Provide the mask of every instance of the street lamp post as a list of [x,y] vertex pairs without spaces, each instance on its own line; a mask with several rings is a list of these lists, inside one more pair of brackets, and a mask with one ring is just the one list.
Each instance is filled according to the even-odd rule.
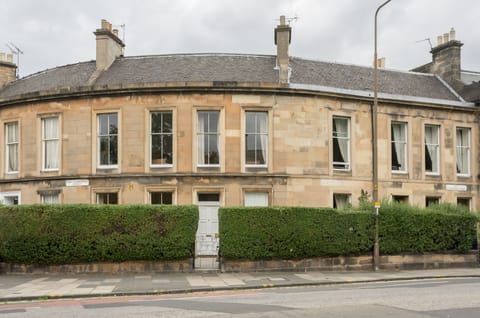
[[[377,16],[382,7],[388,4],[392,0],[387,0],[378,7],[375,13],[374,26],[374,88],[373,86],[374,95],[372,113],[373,156],[373,199],[376,206],[378,201],[378,141],[377,139],[378,135],[377,118],[378,96],[378,69],[377,38]],[[375,235],[374,242],[373,265],[373,269],[376,271],[379,267],[380,252],[379,251],[379,239],[378,216],[378,208],[375,208]]]

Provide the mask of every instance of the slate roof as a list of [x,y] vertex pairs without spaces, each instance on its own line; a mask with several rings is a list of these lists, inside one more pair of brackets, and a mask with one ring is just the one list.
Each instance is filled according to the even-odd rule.
[[[278,72],[275,68],[276,64],[276,56],[272,55],[205,54],[179,54],[175,55],[167,55],[128,57],[117,58],[110,68],[99,76],[92,85],[99,87],[109,85],[128,85],[133,84],[144,85],[169,82],[232,82],[255,83],[278,83]],[[371,92],[373,87],[372,68],[352,65],[324,62],[292,57],[290,61],[291,72],[290,83],[335,88],[346,90],[363,91]],[[11,83],[0,91],[0,101],[10,99],[22,94],[32,93],[65,88],[89,87],[89,80],[95,71],[95,61],[91,61],[58,67],[34,74]],[[460,100],[445,83],[433,75],[389,70],[380,70],[379,81],[379,92],[394,95],[400,95],[421,98],[431,98],[458,102]]]

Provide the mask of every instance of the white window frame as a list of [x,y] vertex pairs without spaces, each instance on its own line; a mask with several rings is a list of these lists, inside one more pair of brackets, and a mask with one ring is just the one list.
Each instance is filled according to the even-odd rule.
[[[351,122],[351,118],[342,116],[333,116],[332,119],[332,166],[333,170],[340,171],[351,171],[351,126],[350,128]],[[345,153],[343,155],[347,157],[343,162],[337,161],[334,160],[334,152],[333,148],[336,140],[340,148],[339,140],[346,140],[347,149],[345,149]],[[335,120],[347,120],[347,127],[346,136],[338,136],[338,134],[333,128]],[[344,166],[342,168],[337,166]]]
[[[220,163],[222,159],[221,156],[221,137],[220,132],[221,126],[220,128],[221,122],[221,111],[217,110],[198,110],[196,113],[196,118],[197,122],[196,133],[197,137],[196,143],[197,147],[196,151],[197,159],[197,167],[220,167]],[[216,136],[217,138],[218,163],[201,163],[200,156],[204,157],[204,146],[200,141],[201,137],[205,138],[206,136],[208,139],[208,136]],[[199,117],[200,113],[216,113],[218,117],[217,127],[217,131],[209,131],[205,132],[201,126],[199,122]],[[210,120],[210,116],[207,116],[208,120]],[[207,124],[207,127],[211,126]]]
[[152,202],[152,194],[155,193],[161,193],[162,198],[162,202],[165,200],[163,200],[163,196],[165,193],[169,193],[171,196],[171,202],[170,204],[166,203],[161,203],[162,204],[170,205],[174,205],[174,192],[170,190],[150,190],[149,193],[149,204],[155,204],[153,203]]
[[[461,176],[466,177],[470,176],[471,172],[471,129],[467,127],[457,127],[456,130],[456,166],[457,176]],[[466,172],[460,172],[458,171],[459,161],[460,158],[459,153],[462,153],[465,152],[466,160]],[[467,133],[467,145],[459,144],[462,139],[461,137],[459,141],[459,132],[462,131],[466,133]]]
[[0,195],[0,202],[5,205],[10,205],[6,200],[6,198],[12,198],[16,197],[19,206],[21,203],[21,192],[19,191],[13,191],[9,192],[1,192]]
[[[408,172],[408,124],[405,122],[391,122],[391,168],[392,173],[398,173],[403,174]],[[398,157],[398,150],[402,151],[403,147],[403,166],[398,169],[393,169],[393,152],[395,151],[396,156],[398,161],[400,161]],[[395,140],[394,131],[394,126],[399,126],[403,132],[404,140]]]
[[[59,117],[46,117],[41,119],[41,123],[42,153],[42,171],[58,171],[60,163],[60,122]],[[48,150],[48,145],[56,143],[56,166],[52,167],[48,167],[48,161],[46,157],[52,154]],[[46,122],[52,120],[56,120],[56,132],[55,136],[47,137],[46,126]]]
[[[441,170],[440,166],[441,162],[440,157],[440,126],[438,125],[430,124],[426,124],[424,128],[424,134],[425,132],[424,141],[424,160],[425,160],[424,164],[425,174],[427,175],[431,175],[435,176],[440,175],[440,170]],[[431,155],[429,155],[432,161],[432,171],[427,171],[426,166],[428,147],[434,147],[435,154],[436,158],[436,164],[437,170],[433,172],[433,167],[435,167],[433,160]],[[436,130],[436,141],[430,142],[432,143],[427,143],[427,127]]]
[[[172,167],[174,158],[174,144],[173,146],[174,138],[174,134],[173,119],[174,121],[173,115],[173,111],[169,110],[157,110],[155,111],[151,111],[149,116],[150,120],[150,130],[149,128],[150,134],[150,167]],[[168,136],[171,138],[172,156],[171,154],[172,159],[171,163],[164,162],[158,163],[154,163],[152,158],[153,154],[153,136]],[[152,126],[153,122],[152,118],[154,113],[161,113],[163,118],[163,114],[169,113],[171,117],[171,132],[167,133],[163,131],[163,125],[161,131],[162,132],[152,132]],[[161,158],[161,160],[165,158]]]
[[[120,132],[119,112],[106,112],[104,113],[97,113],[97,168],[102,169],[113,169],[118,168],[118,164],[120,160]],[[116,164],[101,164],[101,143],[100,141],[102,137],[108,137],[110,140],[110,137],[117,137],[117,145]],[[107,115],[115,115],[117,118],[117,134],[111,134],[109,130],[107,134],[102,135],[100,125],[100,117]],[[110,119],[107,121],[110,122]]]
[[[15,122],[9,122],[5,124],[5,170],[7,174],[13,174],[18,173],[19,169],[19,133],[19,126],[18,121],[13,121]],[[10,137],[8,131],[8,127],[10,126],[15,126],[16,128],[16,133],[17,139],[13,141],[9,141]],[[14,154],[16,162],[16,170],[10,170],[10,162],[11,148],[13,148],[15,152]]]
[[[269,112],[265,110],[266,111],[260,111],[246,110],[244,113],[245,122],[244,137],[244,143],[245,155],[244,153],[245,167],[248,168],[267,168],[269,160]],[[248,144],[247,139],[249,135],[259,136],[264,138],[265,142],[265,149],[263,152],[264,156],[264,164],[252,164],[247,163]],[[265,118],[266,127],[265,128],[265,132],[261,132],[256,126],[254,132],[248,132],[247,129],[248,126],[247,121],[247,116],[249,113],[262,114]],[[261,144],[262,150],[263,150],[263,146]],[[255,145],[256,143],[256,137],[255,139]],[[255,152],[257,149],[255,146]]]
[[96,192],[95,195],[95,200],[96,204],[113,204],[108,202],[106,203],[100,203],[99,200],[99,195],[105,195],[116,194],[117,198],[117,203],[113,203],[116,205],[118,205],[120,204],[120,200],[119,193],[115,191],[110,191],[112,192]]

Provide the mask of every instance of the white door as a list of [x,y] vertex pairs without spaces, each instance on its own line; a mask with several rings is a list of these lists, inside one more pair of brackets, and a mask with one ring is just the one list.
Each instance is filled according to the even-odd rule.
[[196,256],[218,256],[219,241],[218,228],[218,211],[220,204],[219,202],[205,201],[198,202],[199,210],[199,221],[197,233],[196,238]]

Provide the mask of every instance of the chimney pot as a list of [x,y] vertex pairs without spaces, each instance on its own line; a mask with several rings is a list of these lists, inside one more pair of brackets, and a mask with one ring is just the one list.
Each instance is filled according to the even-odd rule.
[[452,27],[450,31],[450,40],[453,40],[451,41],[455,40],[456,34],[455,29]]
[[1,52],[0,53],[0,61],[5,61],[5,53]]
[[445,43],[449,42],[449,33],[444,33],[443,38],[443,42]]
[[117,29],[113,29],[112,32],[114,35],[118,37],[119,35],[119,30]]
[[437,45],[442,45],[443,43],[443,36],[439,35],[438,37],[437,35]]
[[109,23],[106,19],[102,19],[101,22],[101,29],[108,30],[108,27]]
[[7,54],[7,62],[12,63],[13,63],[13,54]]
[[286,25],[286,19],[284,15],[280,16],[280,25]]

